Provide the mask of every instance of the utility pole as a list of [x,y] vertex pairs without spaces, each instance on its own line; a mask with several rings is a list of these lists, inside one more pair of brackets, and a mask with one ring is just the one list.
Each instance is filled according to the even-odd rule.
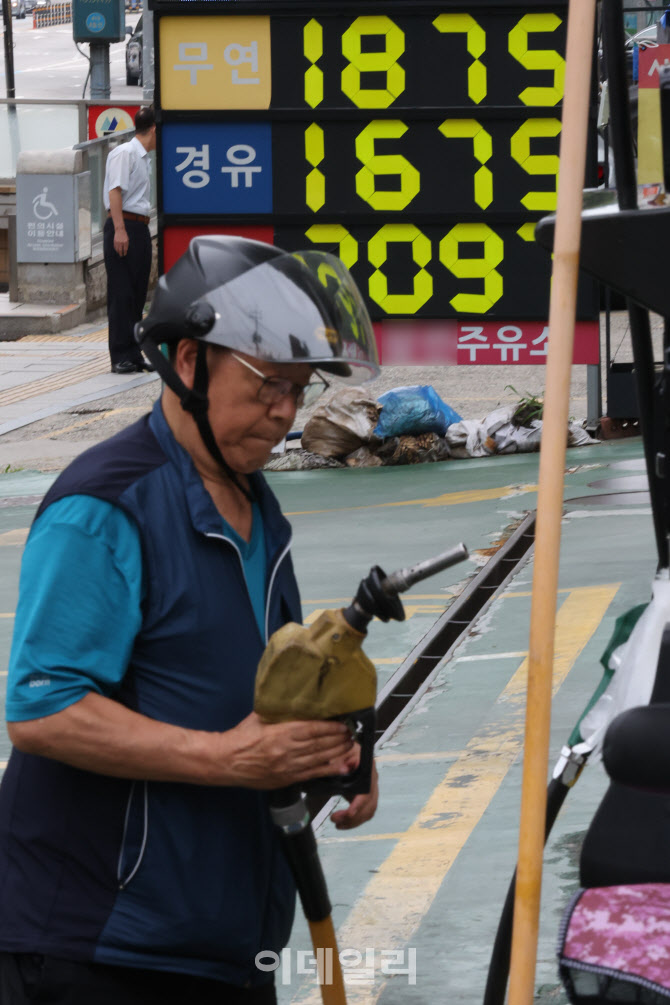
[[6,84],[7,98],[11,99],[15,99],[15,82],[13,52],[13,31],[10,0],[2,0],[2,5],[4,25],[4,44],[5,66]]
[[90,99],[106,99],[110,97],[111,90],[110,85],[109,44],[90,41],[90,66],[91,70],[90,85]]
[[89,43],[90,49],[90,94],[92,99],[108,99],[110,95],[109,43],[122,41],[125,37],[125,7],[124,0],[72,0],[73,41]]
[[154,96],[154,41],[153,12],[149,10],[147,0],[143,0],[142,10],[143,26],[142,80],[143,86],[143,98],[153,100]]

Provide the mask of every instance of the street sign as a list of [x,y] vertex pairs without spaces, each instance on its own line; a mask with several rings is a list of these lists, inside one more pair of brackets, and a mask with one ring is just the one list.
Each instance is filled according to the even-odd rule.
[[88,139],[94,139],[115,132],[120,132],[134,128],[134,117],[141,106],[137,104],[124,105],[120,106],[109,104],[97,104],[88,106]]
[[17,174],[16,185],[17,195],[17,262],[66,263],[80,261],[90,257],[91,228],[90,211],[90,171],[77,174]]
[[[428,345],[436,346],[435,325],[460,361],[498,363],[545,362],[551,260],[533,239],[536,220],[555,210],[563,91],[567,3],[484,2],[459,8],[426,0],[299,2],[149,0],[156,17],[160,245],[163,269],[174,263],[164,249],[182,244],[174,235],[181,229],[270,226],[275,244],[290,251],[317,246],[340,256],[360,286],[381,335],[399,322],[419,361]],[[591,328],[579,328],[575,358],[588,363],[598,362],[597,300],[593,283],[582,284],[577,316]],[[594,142],[586,184],[594,184],[596,147]],[[464,328],[480,334],[461,347]],[[397,346],[397,332],[386,341]]]
[[163,208],[166,213],[199,214],[210,218],[211,214],[248,214],[271,213],[273,208],[272,175],[271,125],[259,123],[198,123],[165,124],[162,133]]
[[107,43],[121,41],[125,38],[125,5],[124,0],[72,0],[72,11],[73,37],[75,42]]
[[639,58],[638,117],[638,180],[640,184],[662,182],[664,177],[663,164],[659,79],[659,72],[662,67],[670,65],[670,44],[663,44],[651,47],[640,47]]

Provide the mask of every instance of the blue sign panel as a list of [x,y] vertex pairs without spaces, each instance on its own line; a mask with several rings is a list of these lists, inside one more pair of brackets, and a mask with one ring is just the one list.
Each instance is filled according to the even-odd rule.
[[162,129],[163,208],[165,213],[194,214],[231,214],[268,213],[272,211],[271,124],[225,123],[198,123],[165,123]]
[[105,17],[99,12],[95,12],[88,15],[85,23],[89,31],[97,33],[101,32],[104,28],[106,23]]

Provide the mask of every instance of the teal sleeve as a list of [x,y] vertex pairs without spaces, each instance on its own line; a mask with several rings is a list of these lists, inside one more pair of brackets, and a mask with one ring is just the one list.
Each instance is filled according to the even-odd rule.
[[6,712],[7,721],[24,721],[56,713],[81,699],[90,691],[112,697],[125,674],[136,635],[141,625],[142,579],[142,555],[138,527],[122,509],[90,496],[69,496],[50,505],[32,526],[22,560],[19,593],[8,673]]

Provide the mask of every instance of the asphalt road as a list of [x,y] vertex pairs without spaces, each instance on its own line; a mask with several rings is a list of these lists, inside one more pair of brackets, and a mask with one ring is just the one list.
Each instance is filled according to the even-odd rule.
[[[14,62],[16,98],[76,99],[90,96],[89,84],[83,94],[88,71],[89,44],[80,43],[78,51],[73,39],[72,24],[58,25],[34,29],[32,16],[28,15],[25,19],[13,19]],[[110,44],[110,75],[111,97],[126,101],[136,101],[142,97],[142,87],[126,85],[125,54],[125,41]],[[7,93],[4,59],[0,66],[0,93]],[[126,26],[134,27],[141,14],[126,12]]]

